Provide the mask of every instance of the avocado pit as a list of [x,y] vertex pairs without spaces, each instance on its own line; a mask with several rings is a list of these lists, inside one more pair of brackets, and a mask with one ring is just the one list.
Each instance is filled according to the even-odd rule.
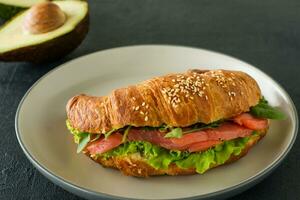
[[32,34],[40,34],[49,32],[54,30],[60,27],[65,23],[67,18],[65,13],[61,10],[59,6],[53,3],[49,2],[44,2],[35,5],[31,8],[30,9],[28,13],[25,17],[23,23],[23,27],[24,31],[29,33]]

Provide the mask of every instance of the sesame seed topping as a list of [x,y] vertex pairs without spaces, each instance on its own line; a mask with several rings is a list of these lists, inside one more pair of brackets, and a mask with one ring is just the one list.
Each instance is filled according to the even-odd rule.
[[131,98],[135,101],[137,99],[134,97]]
[[144,102],[143,101],[142,106],[145,106],[146,103]]
[[138,111],[139,110],[139,106],[138,106],[134,108],[136,109],[134,110]]
[[144,120],[147,121],[148,121],[148,116],[145,116]]
[[201,98],[205,97],[205,91],[209,85],[204,77],[205,77],[205,74],[191,73],[193,74],[185,75],[176,75],[176,78],[171,79],[174,84],[170,87],[162,88],[162,93],[165,98],[167,103],[174,107],[174,108],[178,106],[178,104],[182,102],[182,98],[187,98],[188,100],[192,100],[196,98]]

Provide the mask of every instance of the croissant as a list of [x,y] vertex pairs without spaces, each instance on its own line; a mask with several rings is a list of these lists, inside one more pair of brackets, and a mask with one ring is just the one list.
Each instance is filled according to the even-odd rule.
[[72,97],[68,102],[66,107],[68,128],[74,136],[74,140],[78,145],[77,152],[83,152],[97,162],[106,167],[117,168],[126,175],[145,177],[156,175],[179,175],[199,173],[201,174],[210,169],[239,159],[246,154],[250,148],[266,135],[269,126],[268,115],[264,115],[260,112],[253,112],[262,105],[264,109],[272,109],[263,98],[259,87],[255,80],[244,72],[224,70],[202,70],[194,69],[184,73],[170,74],[150,79],[138,84],[114,90],[107,96],[96,97],[83,94]]
[[176,127],[185,127],[200,122],[207,124],[222,119],[229,118],[248,111],[250,107],[256,105],[261,97],[260,89],[255,80],[245,73],[236,71],[218,70],[212,71],[191,70],[185,73],[171,74],[151,79],[136,85],[114,90],[110,95],[99,97],[88,96],[83,94],[74,97],[67,103],[67,115],[73,127],[81,131],[95,133],[104,133],[112,129],[118,129],[128,125],[139,127],[145,126],[156,127],[165,124]]

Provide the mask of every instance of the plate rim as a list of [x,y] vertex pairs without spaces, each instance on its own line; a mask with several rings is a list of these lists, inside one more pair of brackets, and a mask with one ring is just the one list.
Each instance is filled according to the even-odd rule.
[[210,198],[231,192],[236,191],[243,191],[256,183],[260,181],[268,175],[275,169],[280,165],[292,148],[295,142],[298,133],[299,123],[298,115],[296,107],[293,101],[290,96],[282,86],[275,80],[270,76],[261,70],[246,62],[230,55],[207,49],[190,46],[175,45],[163,44],[141,44],[139,45],[134,45],[122,46],[106,49],[101,50],[78,57],[70,60],[60,65],[55,67],[39,78],[26,92],[22,98],[17,108],[15,116],[15,131],[18,142],[20,146],[27,158],[33,165],[39,171],[49,180],[63,188],[76,194],[79,195],[77,192],[81,192],[91,196],[112,199],[129,199],[136,200],[139,198],[130,198],[108,194],[91,190],[91,189],[82,187],[68,181],[52,172],[44,166],[31,155],[29,150],[26,147],[21,138],[21,133],[19,130],[18,122],[19,120],[19,114],[23,104],[30,92],[44,79],[51,74],[67,65],[80,59],[85,58],[100,52],[102,53],[104,52],[117,50],[129,48],[146,47],[147,48],[151,47],[158,48],[164,47],[173,48],[184,48],[197,51],[200,50],[228,57],[239,61],[245,63],[248,67],[258,71],[264,75],[271,79],[276,86],[284,95],[287,99],[291,105],[293,113],[295,120],[295,127],[292,139],[286,149],[281,155],[265,168],[261,171],[255,175],[249,178],[244,180],[240,183],[230,187],[217,191],[205,194],[181,198],[175,198],[174,200],[184,199],[186,200],[199,199],[203,199]]

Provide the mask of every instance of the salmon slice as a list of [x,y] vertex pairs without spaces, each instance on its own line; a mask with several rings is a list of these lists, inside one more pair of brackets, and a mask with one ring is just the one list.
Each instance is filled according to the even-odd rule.
[[[212,147],[224,141],[250,136],[254,130],[265,130],[268,126],[268,120],[266,119],[257,118],[248,113],[244,113],[234,118],[232,122],[225,122],[216,128],[211,128],[197,131],[185,134],[180,138],[165,138],[166,133],[162,132],[158,130],[145,130],[142,128],[132,128],[130,129],[127,137],[127,141],[146,141],[171,150],[186,150],[192,152],[202,151]],[[86,149],[92,154],[99,154],[104,153],[122,144],[122,134],[117,132],[114,133],[106,139],[102,138],[96,141],[89,144]]]
[[[128,141],[147,141],[154,144],[161,146],[167,149],[176,150],[189,150],[190,145],[197,143],[201,144],[206,147],[210,143],[202,143],[209,141],[223,141],[230,140],[241,137],[245,137],[251,135],[253,130],[244,127],[234,123],[227,122],[216,128],[197,131],[183,135],[181,138],[166,138],[163,136],[167,133],[162,133],[156,130],[150,131],[146,131],[139,129],[133,129],[129,131],[128,137]],[[217,142],[211,142],[214,146]],[[196,149],[196,145],[190,150]]]
[[188,148],[189,153],[190,152],[194,152],[203,151],[215,146],[221,143],[222,143],[222,141],[216,140],[211,140],[213,141],[208,141],[191,144]]
[[238,124],[246,127],[253,130],[263,130],[267,128],[268,126],[268,121],[267,119],[259,118],[255,117],[248,113],[243,113],[233,118],[233,121]]
[[103,137],[95,141],[90,143],[86,148],[90,153],[91,154],[99,154],[104,153],[114,148],[120,146],[118,145],[122,144],[122,136],[121,134],[117,132],[118,133],[114,133],[111,135],[106,139]]

